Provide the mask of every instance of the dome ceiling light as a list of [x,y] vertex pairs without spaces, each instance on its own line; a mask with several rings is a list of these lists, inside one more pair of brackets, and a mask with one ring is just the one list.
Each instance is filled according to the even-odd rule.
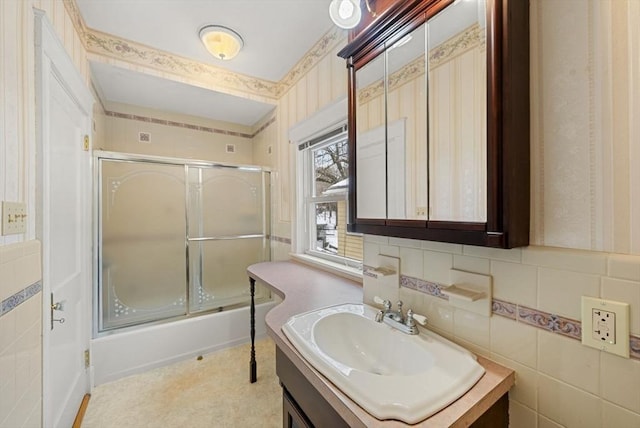
[[206,25],[199,30],[199,36],[207,50],[215,57],[221,60],[230,60],[235,57],[244,46],[244,42],[241,36],[236,32],[226,27],[218,25]]

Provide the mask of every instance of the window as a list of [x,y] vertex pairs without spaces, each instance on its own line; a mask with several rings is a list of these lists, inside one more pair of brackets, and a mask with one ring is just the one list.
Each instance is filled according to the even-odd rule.
[[303,179],[302,193],[303,204],[299,205],[303,212],[298,218],[305,222],[305,234],[304,253],[356,267],[361,266],[362,256],[362,235],[348,233],[346,229],[348,204],[348,144],[346,126],[300,145]]

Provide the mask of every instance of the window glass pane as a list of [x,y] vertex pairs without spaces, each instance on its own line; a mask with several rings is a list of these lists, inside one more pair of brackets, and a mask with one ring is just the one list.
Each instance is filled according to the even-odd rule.
[[316,257],[320,253],[327,255],[328,259],[335,261],[334,257],[345,258],[358,262],[362,260],[362,236],[347,233],[348,203],[347,199],[348,189],[348,142],[344,134],[327,143],[319,144],[308,149],[310,155],[307,159],[305,169],[310,179],[306,186],[305,195],[307,199],[307,217],[311,222],[310,226],[309,241],[307,247]]
[[338,215],[336,202],[326,202],[322,203],[315,203],[315,217],[316,223],[315,228],[316,232],[315,236],[316,238],[314,250],[320,251],[332,254],[338,254],[337,226],[337,217]]
[[312,249],[324,253],[356,260],[362,260],[362,237],[346,233],[347,213],[346,215],[347,204],[345,200],[334,202],[330,202],[314,203],[315,211],[315,241],[312,245]]
[[346,194],[347,190],[348,166],[348,147],[347,140],[345,139],[339,141],[314,150],[312,153],[314,172],[313,196],[324,196],[332,194]]

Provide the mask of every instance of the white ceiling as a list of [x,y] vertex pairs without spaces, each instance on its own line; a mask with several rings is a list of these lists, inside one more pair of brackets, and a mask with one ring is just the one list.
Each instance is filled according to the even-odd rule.
[[253,125],[273,109],[273,105],[225,94],[194,86],[153,76],[143,74],[102,63],[91,63],[91,69],[94,80],[99,86],[100,95],[106,101],[139,106],[170,112],[190,115],[249,126]]
[[[89,28],[204,63],[222,67],[234,72],[278,82],[332,26],[328,13],[329,0],[76,0],[82,17]],[[156,77],[127,72],[112,66],[93,63],[92,68],[95,82],[106,101],[120,102],[151,107],[237,123],[252,124],[272,107],[253,101],[225,95],[184,84],[170,83]],[[244,38],[245,46],[237,57],[229,61],[218,60],[207,53],[198,36],[198,30],[205,24],[218,24],[234,29]],[[172,97],[160,95],[170,91]]]

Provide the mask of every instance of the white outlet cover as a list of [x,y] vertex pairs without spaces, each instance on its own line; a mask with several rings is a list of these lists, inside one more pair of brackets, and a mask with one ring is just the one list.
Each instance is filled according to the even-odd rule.
[[[629,358],[629,304],[623,302],[619,302],[586,296],[582,296],[582,344],[607,352],[627,358]],[[607,339],[607,336],[600,333],[602,330],[602,325],[598,325],[599,317],[594,315],[594,311],[611,315],[607,318],[615,317],[613,324],[615,329],[609,336],[615,339]],[[607,320],[606,324],[611,325]]]

